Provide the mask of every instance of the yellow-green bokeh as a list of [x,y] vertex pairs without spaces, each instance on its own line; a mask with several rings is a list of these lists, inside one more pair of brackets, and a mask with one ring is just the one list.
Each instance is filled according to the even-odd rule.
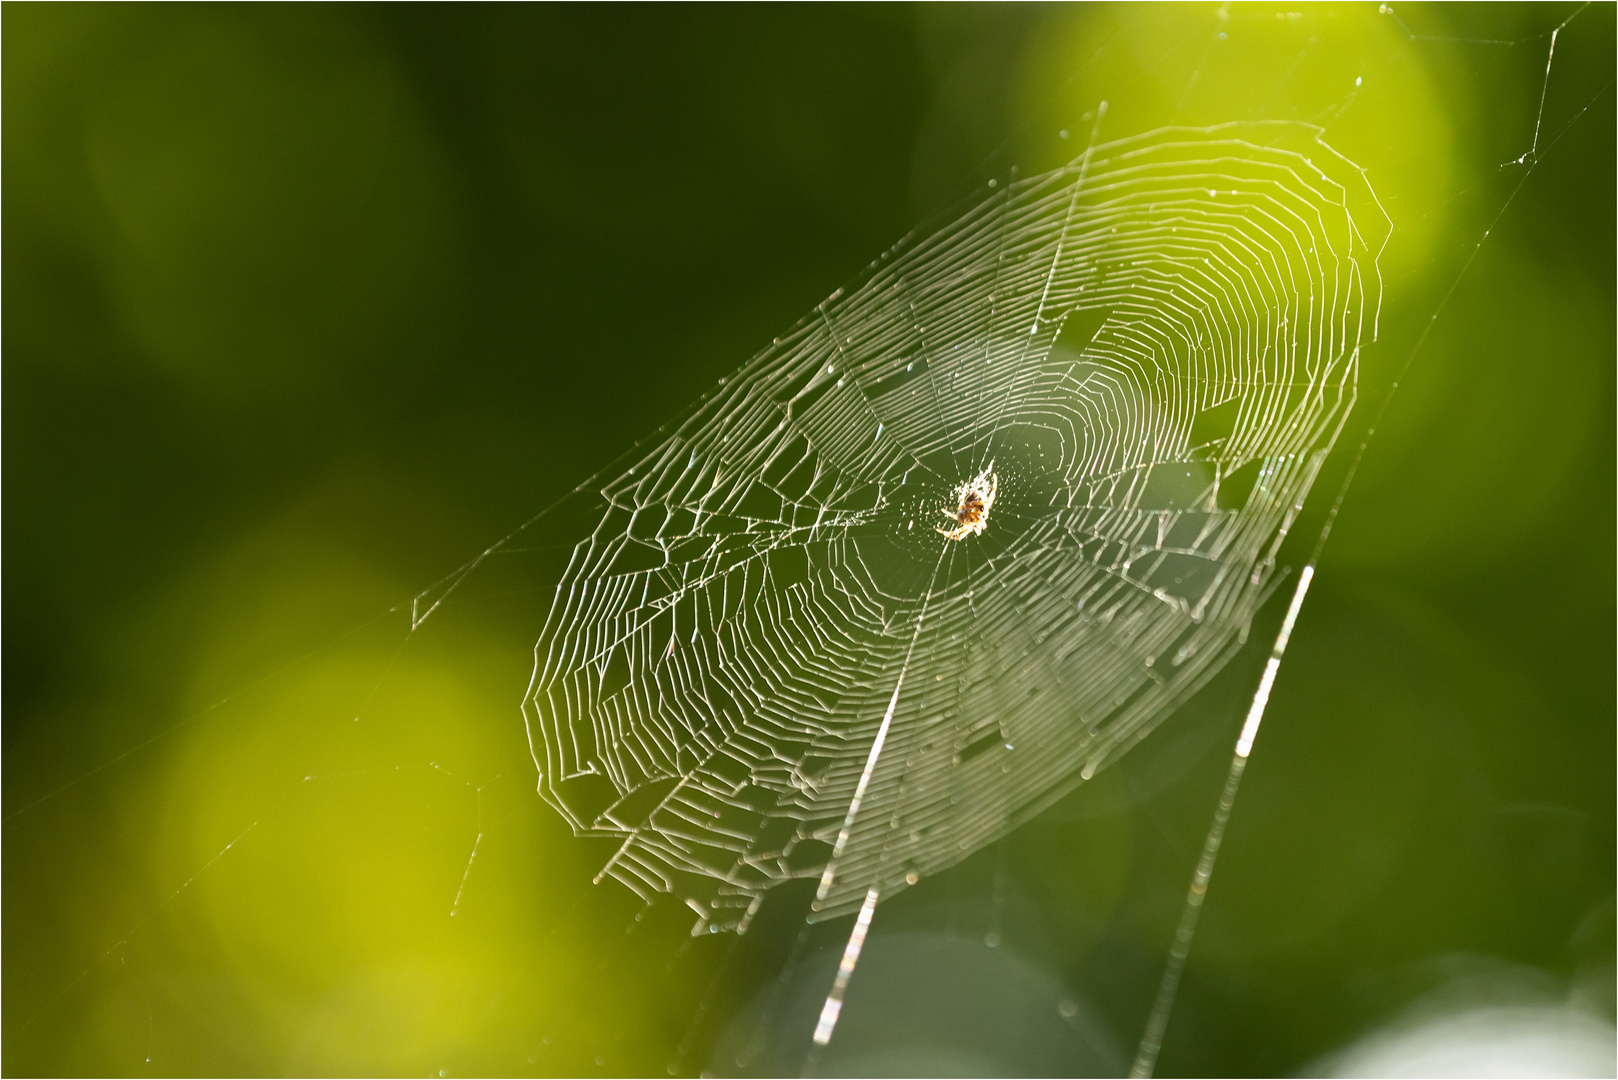
[[[981,183],[1071,160],[1089,138],[1232,120],[1305,120],[1364,170],[1390,220],[1380,339],[1361,356],[1361,400],[1283,558],[1298,564],[1372,416],[1382,416],[1326,549],[1232,822],[1162,1066],[1167,1073],[1292,1073],[1403,1007],[1434,957],[1486,955],[1569,980],[1612,957],[1575,928],[1612,895],[1613,185],[1611,7],[1590,7],[1567,26],[1546,84],[1548,34],[1575,6],[1186,5],[1004,7],[651,9],[20,6],[4,8],[5,408],[5,1070],[31,1074],[639,1074],[735,1070],[801,925],[785,900],[744,945],[688,938],[689,911],[590,881],[612,851],[577,839],[538,795],[520,707],[555,571],[587,515],[548,518],[539,550],[491,555],[453,591],[450,574],[663,422],[919,223],[948,218]],[[937,958],[933,983],[990,971],[1060,1000],[1063,1038],[1090,1027],[1122,1054],[1138,1034],[1276,611],[1265,612],[1246,651],[1134,754],[999,844],[880,907],[872,936]],[[1068,1052],[1036,1024],[1024,1059],[961,1017],[944,1059],[1027,1072]],[[806,936],[804,972],[831,971],[847,921]],[[787,979],[782,1001],[825,993]],[[1538,119],[1544,158],[1524,172]]]

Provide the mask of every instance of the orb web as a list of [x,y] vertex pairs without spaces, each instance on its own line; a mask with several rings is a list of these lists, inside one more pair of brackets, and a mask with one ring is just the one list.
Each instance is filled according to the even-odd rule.
[[[962,860],[1127,752],[1230,657],[1278,576],[1275,554],[1354,402],[1359,348],[1374,337],[1380,291],[1375,262],[1389,225],[1362,173],[1301,123],[1257,123],[1168,129],[1094,146],[1063,169],[995,184],[955,222],[891,251],[723,384],[670,435],[601,489],[606,512],[572,552],[539,641],[524,710],[542,794],[579,832],[619,841],[603,872],[647,899],[672,893],[695,911],[694,933],[745,928],[770,888],[795,879],[817,880],[816,918],[846,914]],[[966,499],[992,494],[980,518]]]

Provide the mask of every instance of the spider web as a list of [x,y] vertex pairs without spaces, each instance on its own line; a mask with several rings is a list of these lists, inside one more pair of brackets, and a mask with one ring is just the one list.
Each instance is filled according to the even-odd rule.
[[[402,608],[409,617],[383,627],[397,661],[361,688],[367,722],[412,692],[401,672],[428,668],[433,635],[479,641],[453,620],[503,594],[537,624],[524,713],[542,794],[579,834],[611,841],[599,870],[645,900],[669,893],[691,908],[696,933],[746,929],[770,890],[798,880],[817,890],[815,920],[859,912],[862,935],[878,902],[967,858],[1125,754],[1234,655],[1264,600],[1286,581],[1277,555],[1357,400],[1361,349],[1377,336],[1378,258],[1390,224],[1362,174],[1307,123],[1260,122],[1165,129],[1093,146],[1061,170],[993,183],[959,220],[893,250],[742,369],[607,483],[594,481]],[[27,1028],[195,883],[264,832],[257,807],[206,862],[191,862],[102,955],[64,960],[75,977],[17,1015]],[[318,785],[413,768],[463,781],[405,739],[365,768],[290,773],[269,810]],[[490,865],[482,812],[488,770],[464,791],[478,806],[442,906],[452,916]],[[992,474],[997,495],[981,534],[948,541],[939,534],[973,480]],[[7,822],[146,749],[192,717],[8,814]],[[1545,146],[1536,120],[1529,165]],[[515,700],[522,677],[498,683]]]
[[[1129,750],[1228,658],[1277,580],[1276,551],[1354,403],[1359,347],[1374,336],[1380,289],[1375,262],[1390,225],[1361,173],[1302,124],[1278,122],[1167,129],[1094,146],[1061,170],[1009,181],[939,233],[888,252],[857,287],[836,294],[749,364],[668,437],[600,490],[606,507],[592,534],[574,549],[538,646],[525,711],[542,794],[579,832],[622,839],[603,872],[642,896],[672,892],[696,912],[694,931],[745,930],[768,890],[791,879],[819,879],[812,919],[843,915],[961,861]],[[940,537],[966,491],[991,476],[999,487],[980,536]]]

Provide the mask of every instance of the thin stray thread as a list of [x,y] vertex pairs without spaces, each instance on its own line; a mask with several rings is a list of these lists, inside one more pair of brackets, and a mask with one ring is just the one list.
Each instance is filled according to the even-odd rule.
[[[940,550],[890,702],[873,745],[832,855],[823,874],[812,909],[817,909],[829,892],[835,876],[837,861],[843,852],[855,821],[859,806],[880,756],[899,698],[900,693],[924,625],[925,617],[945,555],[950,551],[950,541],[946,541]],[[880,893],[879,884],[869,888],[845,948],[834,983],[825,1002],[813,1034],[813,1043],[817,1050],[829,1044],[842,1008],[843,997],[861,953]]]
[[859,958],[879,895],[879,889],[873,886],[868,891],[844,951],[833,986],[824,1004],[813,1035],[814,1044],[822,1047],[829,1044],[842,1007],[845,992]]
[[1194,873],[1149,1019],[1146,1024],[1130,1074],[1134,1079],[1152,1076],[1199,919],[1201,909],[1240,785],[1279,667],[1315,571],[1313,565],[1306,565],[1301,573],[1288,609],[1257,688],[1232,757],[1225,784]]

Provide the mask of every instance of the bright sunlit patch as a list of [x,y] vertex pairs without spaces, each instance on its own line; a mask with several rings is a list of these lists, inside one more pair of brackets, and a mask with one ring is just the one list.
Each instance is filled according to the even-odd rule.
[[[571,843],[552,856],[547,845],[566,838],[560,829],[535,837],[525,774],[502,778],[502,753],[525,765],[520,740],[500,749],[517,713],[500,677],[468,678],[488,662],[489,646],[465,626],[450,648],[420,633],[409,643],[410,663],[399,666],[397,628],[343,640],[188,730],[160,791],[169,827],[148,874],[176,940],[227,975],[218,1008],[252,1009],[287,1047],[289,1072],[435,1072],[466,1046],[488,1046],[489,1002],[503,992],[537,1024],[552,1025],[566,1004],[560,988],[589,981],[588,947],[564,938],[540,947],[535,912],[562,902],[544,897],[544,870],[568,859]],[[197,669],[232,668],[243,647],[295,622],[329,583],[325,568],[344,565],[340,554],[316,549],[282,567],[274,587],[221,614]]]

